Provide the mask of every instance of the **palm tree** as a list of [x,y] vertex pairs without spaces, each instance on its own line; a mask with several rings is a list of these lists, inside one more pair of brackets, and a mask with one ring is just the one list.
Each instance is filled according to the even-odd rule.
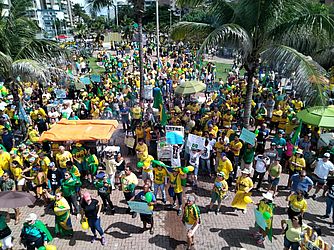
[[[43,39],[36,38],[36,35],[40,30],[36,23],[26,17],[28,7],[32,6],[32,1],[28,0],[11,0],[10,9],[6,12],[1,11],[3,6],[0,3],[0,78],[4,80],[6,86],[13,95],[13,103],[16,107],[18,113],[20,105],[19,93],[19,88],[22,88],[18,80],[18,76],[23,81],[28,81],[37,80],[41,82],[46,82],[48,68],[43,64],[46,60],[50,61],[56,58],[62,54],[57,44]],[[22,133],[24,133],[24,123],[20,120],[22,129]]]
[[[13,67],[21,62],[20,60],[27,59],[33,59],[35,64],[49,58],[53,58],[57,55],[60,55],[60,51],[58,46],[56,43],[42,39],[36,38],[36,34],[40,31],[39,27],[31,20],[26,17],[26,9],[33,3],[29,0],[11,0],[11,7],[6,15],[3,15],[4,12],[0,9],[0,41],[1,39],[0,48],[0,76],[7,78],[13,76]],[[27,65],[27,60],[24,65]]]
[[[321,80],[325,70],[308,55],[312,55],[312,51],[328,47],[333,44],[334,26],[333,18],[325,8],[311,0],[296,1],[292,0],[238,0],[232,1],[214,0],[207,6],[208,12],[208,20],[214,20],[209,23],[181,22],[172,29],[172,38],[179,40],[190,39],[201,34],[202,39],[201,52],[209,47],[224,43],[239,49],[242,57],[242,65],[247,73],[247,81],[244,120],[244,126],[248,128],[251,112],[251,104],[253,93],[253,79],[261,63],[272,63],[282,66],[284,62],[288,62],[289,67],[296,72],[296,82],[294,87],[298,93],[313,93],[307,96],[308,104],[320,103],[324,105],[326,98],[323,93],[324,84]],[[207,4],[207,1],[199,0],[178,0],[182,6],[194,7]],[[309,80],[311,75],[316,80],[314,85]],[[316,92],[309,91],[314,88]]]
[[113,6],[115,14],[115,22],[116,24],[116,19],[117,11],[116,7],[113,1],[114,0],[86,0],[89,8],[90,7],[94,12],[100,12],[103,8],[107,8],[108,22],[110,22],[111,18],[110,14],[110,10]]

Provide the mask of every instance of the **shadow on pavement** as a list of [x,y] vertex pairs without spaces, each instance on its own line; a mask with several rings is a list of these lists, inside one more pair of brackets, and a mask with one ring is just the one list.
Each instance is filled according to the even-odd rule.
[[256,246],[258,249],[263,248],[265,248],[263,246],[259,246],[256,244],[256,240],[252,238],[249,234],[250,234],[250,229],[242,229],[238,228],[234,229],[228,229],[228,230],[217,228],[212,228],[211,227],[210,232],[214,233],[219,232],[218,235],[226,241],[227,245],[231,248],[242,248],[244,247],[240,244],[243,243]]
[[[125,239],[129,237],[131,237],[132,234],[137,234],[141,233],[142,229],[143,228],[134,225],[122,222],[117,222],[108,226],[108,227],[105,231],[105,233],[110,235],[116,238],[121,239]],[[119,231],[111,230],[114,228],[121,230]]]
[[149,239],[149,243],[151,244],[155,244],[158,248],[159,247],[166,249],[175,249],[180,245],[186,245],[187,243],[186,241],[182,241],[174,239],[169,236],[159,235],[157,235]]

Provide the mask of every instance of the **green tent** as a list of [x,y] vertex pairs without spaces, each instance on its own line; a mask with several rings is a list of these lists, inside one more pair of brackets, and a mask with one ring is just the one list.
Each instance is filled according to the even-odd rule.
[[307,108],[297,113],[297,117],[302,120],[303,123],[325,128],[334,128],[334,106],[332,105],[330,106],[318,106]]

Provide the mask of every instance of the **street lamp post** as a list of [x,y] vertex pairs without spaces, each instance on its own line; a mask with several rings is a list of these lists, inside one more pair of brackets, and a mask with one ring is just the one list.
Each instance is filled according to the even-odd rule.
[[156,50],[157,56],[158,70],[157,70],[159,73],[159,66],[160,48],[159,41],[160,43],[159,38],[159,2],[160,1],[156,0],[156,40],[157,52]]

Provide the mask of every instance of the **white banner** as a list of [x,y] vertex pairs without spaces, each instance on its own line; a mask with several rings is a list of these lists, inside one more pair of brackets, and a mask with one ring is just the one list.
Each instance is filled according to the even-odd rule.
[[200,150],[204,149],[205,142],[205,138],[203,137],[197,136],[193,134],[189,134],[188,137],[187,143],[187,147],[191,148],[189,149],[194,148]]

